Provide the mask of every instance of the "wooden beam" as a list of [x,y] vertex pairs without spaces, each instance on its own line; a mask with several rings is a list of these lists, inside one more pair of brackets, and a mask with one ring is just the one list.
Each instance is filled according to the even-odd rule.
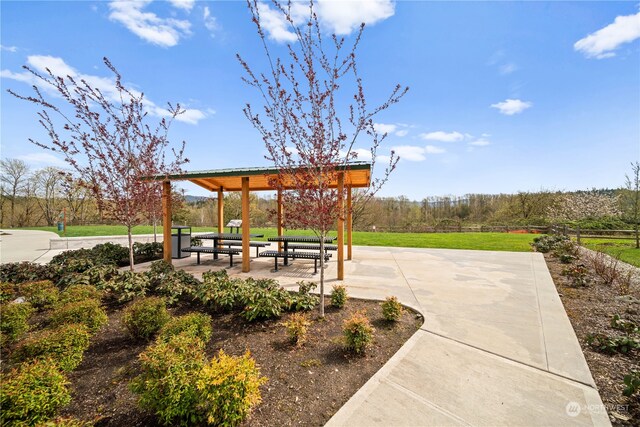
[[338,248],[337,253],[337,280],[344,280],[344,172],[339,172],[337,181],[338,203],[337,237],[337,244]]
[[347,186],[347,192],[346,215],[347,239],[347,260],[352,260],[352,188]]
[[[279,237],[283,235],[283,209],[282,190],[278,188],[277,195],[277,232]],[[283,242],[278,242],[278,251],[283,251]]]
[[[218,233],[224,233],[224,201],[223,188],[219,188],[217,192],[217,223]],[[220,243],[218,247],[222,247],[222,243]]]
[[249,211],[250,207],[249,188],[249,177],[242,177],[242,272],[250,272],[250,238],[249,234],[250,230],[250,218]]
[[171,230],[171,185],[170,181],[166,180],[162,182],[162,206],[163,228],[163,257],[165,262],[172,263]]

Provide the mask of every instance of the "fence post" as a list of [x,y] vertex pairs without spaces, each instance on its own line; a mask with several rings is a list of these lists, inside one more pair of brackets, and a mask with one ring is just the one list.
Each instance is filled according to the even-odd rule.
[[578,245],[581,245],[581,233],[580,226],[578,225],[576,230],[577,242]]

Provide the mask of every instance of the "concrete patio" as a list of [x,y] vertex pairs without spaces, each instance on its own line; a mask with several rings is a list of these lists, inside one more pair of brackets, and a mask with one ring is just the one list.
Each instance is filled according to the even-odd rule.
[[[394,295],[424,316],[425,323],[404,346],[329,421],[328,426],[525,425],[563,425],[606,426],[610,423],[577,340],[541,254],[480,251],[367,247],[354,247],[353,260],[345,263],[345,280],[350,296],[379,299]],[[195,256],[175,261],[175,265],[198,276],[211,269],[227,268],[231,275],[276,278],[284,287],[295,287],[298,280],[318,280],[320,275],[313,275],[313,262],[294,260],[290,266],[273,271],[273,259],[251,259],[251,273],[243,274],[239,263],[230,269],[226,257],[214,262],[211,256],[204,256],[202,265],[196,265]],[[0,251],[2,262],[7,262],[8,254],[15,240],[3,236]],[[335,262],[330,261],[327,270],[327,293],[336,281]],[[38,249],[38,261],[45,260],[57,252]],[[17,251],[26,252],[23,245]]]

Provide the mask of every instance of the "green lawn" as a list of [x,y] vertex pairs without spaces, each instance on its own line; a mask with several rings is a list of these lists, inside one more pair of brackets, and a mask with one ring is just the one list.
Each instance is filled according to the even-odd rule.
[[583,246],[591,249],[600,251],[619,258],[621,260],[640,268],[640,249],[635,249],[635,243],[633,240],[611,239],[598,239],[584,238],[582,241]]
[[[535,236],[530,234],[490,233],[403,233],[353,232],[353,244],[365,246],[381,246],[427,248],[466,249],[527,252],[531,250],[529,245]],[[93,236],[125,235],[127,229],[123,226],[68,226],[66,236],[70,237]],[[266,238],[277,235],[276,228],[253,228],[250,233],[264,234]],[[153,234],[153,226],[138,226],[133,229],[133,234]],[[194,227],[193,232],[215,231],[213,227]],[[307,230],[289,230],[286,234],[314,234]],[[29,229],[57,232],[56,227],[34,227]],[[161,234],[163,230],[159,227],[156,231]],[[335,232],[330,233],[335,236]]]

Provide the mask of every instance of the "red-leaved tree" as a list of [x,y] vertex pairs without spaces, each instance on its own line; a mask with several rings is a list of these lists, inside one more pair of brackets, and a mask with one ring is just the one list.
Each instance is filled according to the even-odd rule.
[[[350,44],[334,35],[328,40],[324,36],[311,0],[306,17],[292,16],[292,2],[284,4],[274,0],[272,5],[281,15],[292,33],[296,35],[296,42],[288,44],[288,59],[273,57],[261,20],[260,12],[263,5],[254,0],[248,0],[248,6],[251,13],[269,65],[266,72],[256,73],[239,54],[238,58],[246,73],[245,82],[259,91],[263,102],[262,111],[254,110],[249,103],[244,109],[245,115],[261,134],[268,153],[267,157],[279,171],[279,177],[271,184],[282,191],[287,221],[312,230],[320,237],[320,253],[324,254],[324,241],[337,219],[345,214],[339,207],[338,192],[335,187],[339,173],[348,171],[350,161],[357,159],[356,148],[366,146],[371,154],[371,163],[374,170],[377,151],[386,135],[379,135],[374,127],[373,117],[393,104],[398,102],[408,89],[397,84],[385,102],[374,108],[369,108],[364,95],[363,83],[358,73],[356,53],[364,28],[363,23]],[[372,197],[387,180],[399,158],[392,152],[383,172],[373,180],[371,186],[360,197]],[[324,262],[320,264],[320,315],[324,317]]]
[[61,153],[65,161],[78,173],[79,183],[91,191],[105,217],[123,224],[127,227],[131,270],[134,265],[132,228],[143,221],[145,210],[157,203],[159,181],[146,181],[142,178],[164,174],[179,173],[182,165],[188,161],[183,155],[185,142],[177,149],[172,149],[170,162],[166,158],[169,147],[168,131],[173,119],[183,112],[179,104],[175,106],[168,104],[167,117],[150,126],[143,94],[129,89],[123,85],[121,75],[108,59],[104,57],[104,63],[114,74],[112,93],[107,94],[83,79],[77,80],[70,76],[56,76],[48,68],[46,73],[41,74],[27,66],[23,67],[34,75],[48,91],[52,89],[61,97],[60,107],[45,98],[39,85],[33,85],[35,95],[23,96],[9,90],[17,98],[31,102],[43,108],[38,114],[40,123],[46,131],[50,139],[47,143],[30,139],[31,142],[45,149]]

